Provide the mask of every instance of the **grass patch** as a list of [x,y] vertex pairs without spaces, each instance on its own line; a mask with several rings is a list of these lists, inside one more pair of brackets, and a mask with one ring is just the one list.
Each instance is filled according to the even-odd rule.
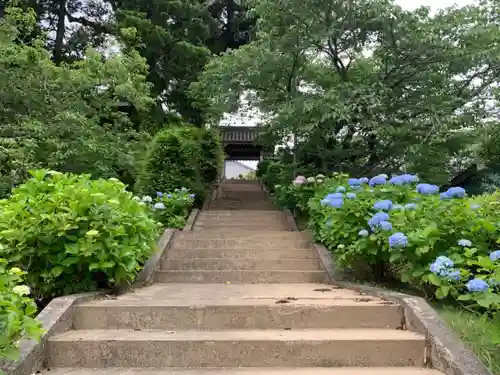
[[500,374],[500,315],[498,314],[492,319],[461,309],[457,307],[434,304],[433,306],[443,319],[460,337],[483,362],[494,374]]

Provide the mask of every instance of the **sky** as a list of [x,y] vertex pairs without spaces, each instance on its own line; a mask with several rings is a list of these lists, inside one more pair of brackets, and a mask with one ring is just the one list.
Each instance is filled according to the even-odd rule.
[[[475,0],[395,0],[395,3],[406,9],[411,10],[415,9],[421,6],[427,6],[431,8],[431,11],[436,11],[440,9],[452,6],[455,4],[459,6],[463,6],[475,3]],[[237,113],[226,117],[226,118],[221,121],[221,125],[244,126],[254,126],[260,121],[259,116],[252,115],[248,116],[243,113]],[[251,161],[242,161],[242,163],[256,169],[257,162]]]

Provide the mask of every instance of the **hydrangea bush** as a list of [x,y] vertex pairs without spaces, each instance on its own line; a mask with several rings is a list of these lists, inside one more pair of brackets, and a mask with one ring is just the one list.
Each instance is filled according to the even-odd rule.
[[89,175],[76,175],[44,170],[32,171],[33,177],[15,189],[9,199],[0,201],[0,244],[3,256],[12,267],[17,267],[28,273],[22,277],[30,288],[33,297],[41,302],[57,296],[125,283],[133,280],[145,261],[155,249],[159,225],[150,215],[145,206],[133,199],[133,195],[125,190],[125,185],[116,179],[105,179],[92,180]]
[[165,193],[159,192],[153,197],[147,195],[142,197],[135,197],[134,199],[138,200],[151,209],[151,212],[154,218],[166,228],[182,228],[186,221],[188,215],[195,199],[195,194],[190,193],[188,189],[184,188],[179,189],[175,189],[171,192]]
[[317,190],[324,182],[326,176],[319,174],[314,177],[297,176],[291,184],[283,185],[274,185],[274,194],[279,206],[293,210],[297,209],[302,210],[306,210],[307,208],[308,202],[314,195]]
[[417,176],[409,174],[389,176],[383,174],[371,177],[353,178],[344,174],[334,174],[331,178],[323,179],[320,185],[302,178],[296,178],[291,185],[280,187],[281,198],[300,210],[306,207],[309,218],[309,225],[318,240],[325,244],[339,263],[347,268],[355,268],[361,264],[369,267],[369,275],[379,281],[395,278],[435,294],[437,298],[453,298],[491,309],[499,309],[498,281],[500,281],[500,251],[495,250],[500,232],[500,193],[495,193],[478,197],[468,197],[464,189],[460,187],[453,187],[441,193],[438,186],[419,181]]
[[34,339],[38,340],[43,332],[40,323],[34,319],[37,309],[35,302],[29,297],[30,293],[30,288],[24,284],[22,278],[25,273],[20,269],[16,267],[11,268],[7,267],[8,263],[5,259],[0,259],[0,366],[2,361],[6,361],[16,360],[19,355],[19,344],[21,339]]

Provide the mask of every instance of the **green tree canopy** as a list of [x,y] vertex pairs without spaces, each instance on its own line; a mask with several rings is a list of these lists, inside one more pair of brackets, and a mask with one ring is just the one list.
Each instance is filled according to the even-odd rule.
[[192,92],[198,96],[209,96],[212,113],[215,117],[235,109],[243,96],[266,114],[265,124],[273,138],[285,143],[293,134],[294,152],[299,162],[309,164],[322,171],[341,170],[357,174],[409,169],[437,182],[442,182],[477,155],[474,145],[487,113],[486,101],[495,101],[492,88],[500,78],[500,34],[498,28],[500,17],[498,0],[485,0],[476,5],[442,10],[433,15],[424,7],[411,11],[405,10],[388,0],[293,0],[285,2],[276,0],[254,0],[251,5],[259,20],[257,40],[210,62],[198,83],[192,85]]
[[41,167],[54,169],[65,172],[89,172],[95,177],[126,177],[131,175],[133,164],[133,148],[144,136],[141,129],[122,108],[132,109],[136,112],[147,111],[154,101],[150,96],[150,86],[146,81],[147,67],[144,60],[135,52],[105,58],[95,51],[88,50],[84,59],[72,63],[56,65],[44,48],[45,41],[41,39],[35,41],[30,45],[16,43],[20,34],[31,30],[36,25],[34,14],[30,12],[25,13],[16,8],[10,8],[0,24],[0,87],[0,101],[2,108],[0,115],[0,156],[1,174],[4,190],[23,179],[28,169]]

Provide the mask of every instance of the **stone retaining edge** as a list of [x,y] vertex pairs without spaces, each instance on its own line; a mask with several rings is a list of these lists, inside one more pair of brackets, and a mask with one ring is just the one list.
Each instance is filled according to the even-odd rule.
[[[0,369],[4,370],[8,375],[30,375],[42,370],[44,368],[45,356],[45,346],[48,339],[53,336],[71,330],[73,326],[74,309],[76,305],[104,296],[111,293],[111,291],[99,291],[76,294],[54,298],[36,317],[40,321],[45,332],[38,343],[32,340],[23,340],[20,345],[20,356],[18,360],[7,363],[0,363]],[[179,230],[166,228],[157,243],[157,251],[150,256],[137,276],[131,288],[136,288],[144,286],[152,280],[158,263],[168,250],[171,241],[174,235]],[[130,286],[119,288],[119,292],[124,292],[130,290]]]
[[208,210],[209,207],[211,202],[215,200],[217,198],[218,194],[219,187],[217,186],[216,186],[211,193],[204,202],[202,207],[202,211],[207,210]]
[[[336,265],[331,255],[324,245],[313,242],[314,247],[332,283],[343,288],[354,290],[362,294],[371,295],[400,304],[403,309],[403,328],[426,335],[427,348],[424,357],[425,365],[443,372],[448,375],[494,375],[468,347],[464,345],[458,336],[448,326],[435,310],[422,298],[377,287],[365,285],[343,280],[345,275],[342,269]],[[295,217],[289,209],[284,210],[288,223],[293,221],[293,225],[297,228]]]
[[178,229],[166,228],[158,241],[156,246],[157,250],[151,255],[145,263],[142,269],[137,276],[132,286],[136,288],[139,287],[144,286],[145,283],[148,283],[152,280],[158,264],[168,251],[170,243],[172,240],[175,233],[179,231]]
[[[183,231],[191,231],[198,216],[200,210],[196,208],[193,208],[189,216],[186,221],[186,222],[183,228]],[[205,206],[205,201],[204,204]]]

